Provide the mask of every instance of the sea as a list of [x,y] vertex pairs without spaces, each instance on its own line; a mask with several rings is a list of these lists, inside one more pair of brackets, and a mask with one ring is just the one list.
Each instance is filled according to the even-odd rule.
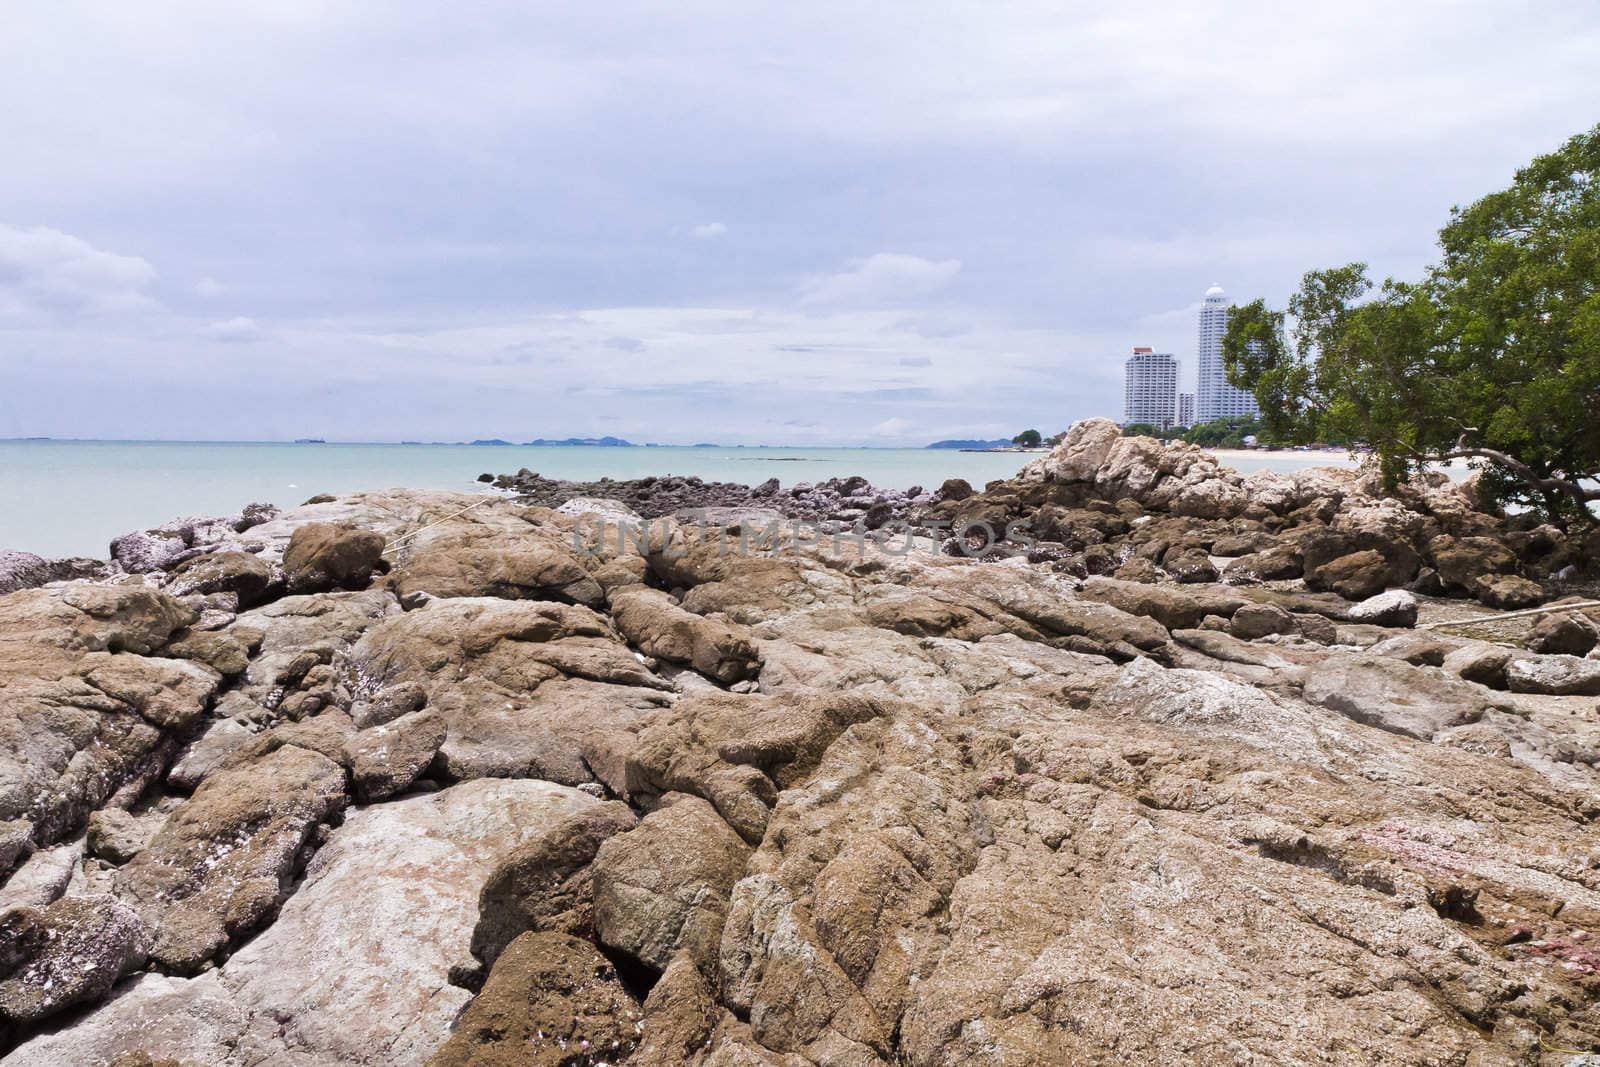
[[[514,473],[523,467],[551,478],[588,481],[672,474],[755,485],[775,476],[783,486],[860,474],[881,488],[938,487],[946,478],[961,477],[978,487],[989,480],[1011,476],[1035,456],[1029,453],[877,448],[485,446],[312,443],[168,442],[21,440],[0,442],[0,547],[48,556],[106,558],[112,538],[178,517],[233,514],[252,501],[291,507],[314,495],[400,487],[487,491],[476,479],[480,473]],[[1222,460],[1244,473],[1264,467],[1284,471],[1315,465],[1350,465],[1345,453],[1223,453]]]

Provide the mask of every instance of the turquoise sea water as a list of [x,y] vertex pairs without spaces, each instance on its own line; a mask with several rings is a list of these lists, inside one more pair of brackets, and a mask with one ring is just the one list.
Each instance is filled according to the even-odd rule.
[[[0,549],[18,549],[43,555],[104,557],[112,537],[181,516],[231,514],[252,501],[292,506],[315,494],[402,487],[480,491],[477,474],[513,472],[524,467],[550,477],[577,480],[622,479],[669,474],[754,484],[776,476],[784,486],[858,474],[883,488],[936,487],[947,477],[962,477],[977,485],[1014,474],[1033,455],[917,449],[627,448],[419,445],[50,441],[0,441]],[[1342,455],[1276,454],[1226,459],[1242,471],[1268,466],[1280,470],[1342,462]]]

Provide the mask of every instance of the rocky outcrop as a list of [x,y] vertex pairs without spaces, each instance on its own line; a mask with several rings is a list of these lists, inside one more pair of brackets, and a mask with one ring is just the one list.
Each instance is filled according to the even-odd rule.
[[[518,500],[419,492],[327,498],[247,528],[196,523],[160,568],[0,596],[0,906],[0,1034],[10,1063],[286,1065],[516,1063],[647,1065],[1235,1062],[1515,1063],[1600,1042],[1591,1011],[1600,888],[1590,860],[1600,751],[1584,617],[1494,622],[1497,645],[1431,626],[1485,609],[1440,601],[1439,592],[1483,594],[1466,556],[1479,553],[1493,582],[1546,583],[1570,538],[1482,513],[1450,487],[1424,479],[1387,501],[1360,472],[1235,476],[1204,455],[1088,426],[1015,480],[878,501],[863,481],[833,484],[828,521],[863,528],[901,513],[921,534],[809,540],[770,526],[808,499],[765,484],[693,522],[596,545],[581,536],[594,514],[647,510],[622,489],[560,511]],[[984,515],[1037,542],[974,559],[933,523]]]

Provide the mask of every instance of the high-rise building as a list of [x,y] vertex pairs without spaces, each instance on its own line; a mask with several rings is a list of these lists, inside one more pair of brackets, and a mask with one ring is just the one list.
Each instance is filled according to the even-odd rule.
[[1186,427],[1194,424],[1195,418],[1195,394],[1188,392],[1180,392],[1177,397],[1177,425]]
[[1154,352],[1150,347],[1135,347],[1125,365],[1125,407],[1123,424],[1150,424],[1162,430],[1174,426],[1179,363],[1172,354]]
[[1259,412],[1253,395],[1229,384],[1226,379],[1222,356],[1222,339],[1228,322],[1228,304],[1223,290],[1214,284],[1206,293],[1199,317],[1197,364],[1198,377],[1194,419],[1201,423],[1229,417],[1255,417]]

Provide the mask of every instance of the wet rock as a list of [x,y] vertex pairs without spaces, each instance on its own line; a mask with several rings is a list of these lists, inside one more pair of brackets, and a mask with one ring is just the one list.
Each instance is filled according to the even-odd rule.
[[1163,561],[1163,568],[1181,584],[1207,584],[1215,582],[1218,577],[1218,572],[1207,553],[1201,550],[1189,550]]

